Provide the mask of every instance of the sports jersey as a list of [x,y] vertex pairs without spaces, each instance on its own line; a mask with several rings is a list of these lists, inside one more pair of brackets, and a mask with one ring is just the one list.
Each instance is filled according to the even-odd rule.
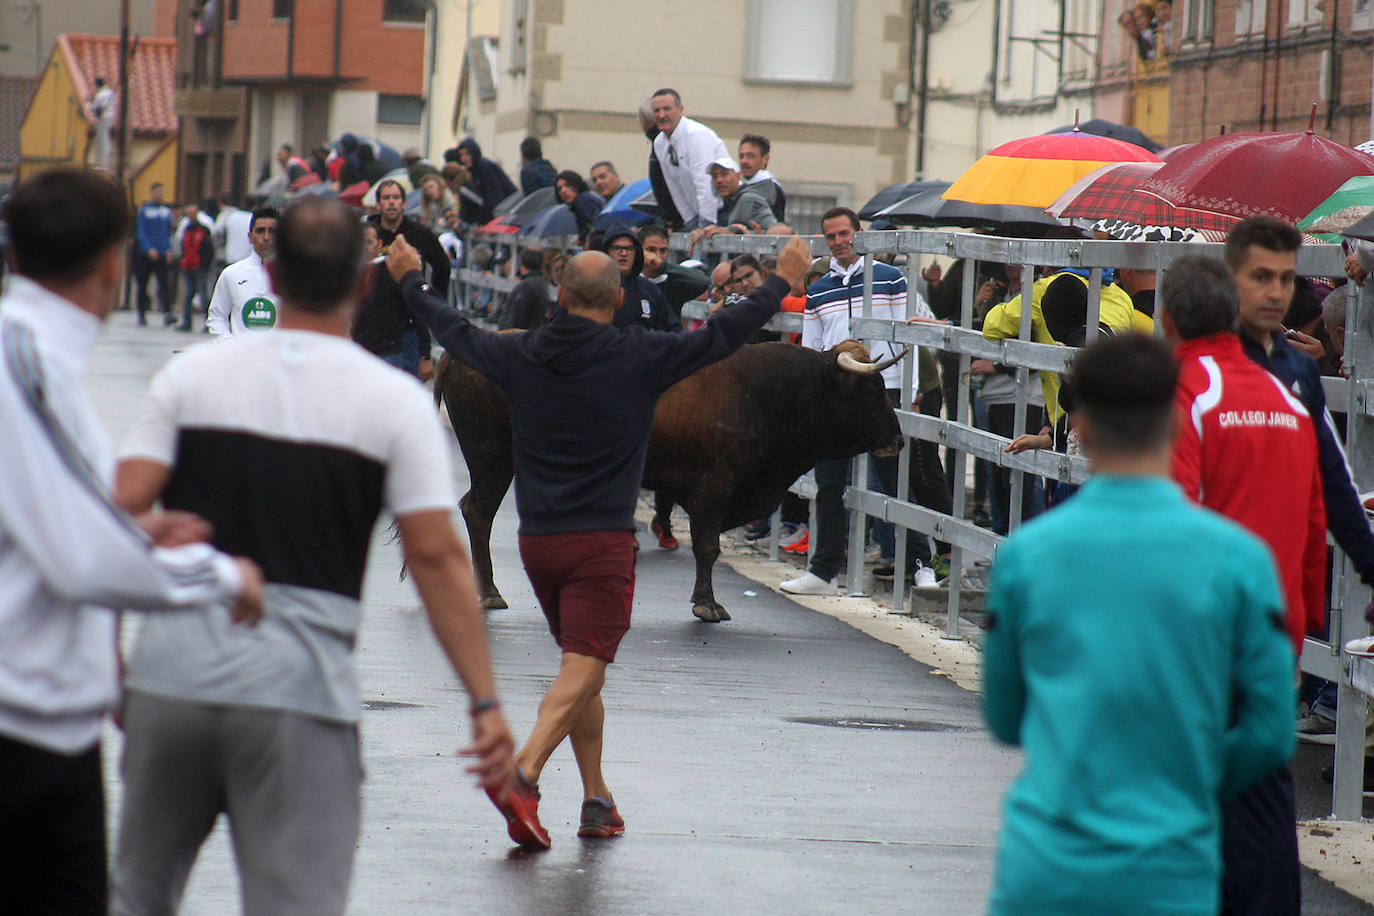
[[266,268],[261,258],[254,252],[247,257],[227,266],[220,274],[211,297],[207,315],[207,328],[220,340],[249,331],[266,331],[275,327],[277,320],[277,300]]
[[283,710],[347,724],[358,720],[360,702],[351,656],[358,628],[361,583],[373,525],[381,510],[396,516],[454,506],[448,443],[428,395],[415,379],[387,365],[347,339],[307,331],[281,330],[269,335],[245,335],[221,345],[197,347],[174,359],[154,378],[145,407],[122,450],[122,457],[151,459],[174,469],[161,495],[164,506],[196,512],[213,524],[215,544],[258,561],[267,579],[264,620],[253,630],[232,627],[223,613],[169,615],[144,622],[127,672],[127,687],[175,699]]

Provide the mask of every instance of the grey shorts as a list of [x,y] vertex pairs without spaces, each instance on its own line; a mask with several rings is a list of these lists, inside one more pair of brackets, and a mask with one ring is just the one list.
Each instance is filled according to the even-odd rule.
[[227,814],[241,881],[244,914],[327,914],[344,912],[359,828],[361,772],[357,726],[327,722],[287,712],[195,703],[131,692],[124,707],[125,744],[121,765],[124,789],[115,859],[113,913],[143,916],[177,913],[195,855],[221,813]]

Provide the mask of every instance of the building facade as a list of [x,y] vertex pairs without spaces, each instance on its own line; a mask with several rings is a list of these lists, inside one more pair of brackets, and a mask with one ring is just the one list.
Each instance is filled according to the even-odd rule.
[[336,139],[345,132],[376,138],[399,149],[427,147],[428,116],[427,93],[435,57],[430,4],[419,0],[232,0],[203,5],[196,0],[163,0],[180,10],[174,18],[179,57],[177,111],[181,119],[182,157],[180,197],[195,199],[227,191],[240,194],[276,174],[275,151],[284,143],[303,151]]

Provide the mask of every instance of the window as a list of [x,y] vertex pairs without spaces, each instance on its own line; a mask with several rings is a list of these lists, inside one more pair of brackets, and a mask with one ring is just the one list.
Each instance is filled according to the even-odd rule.
[[382,18],[384,22],[401,23],[424,23],[429,5],[421,0],[384,0]]
[[1351,11],[1351,22],[1350,27],[1352,31],[1362,31],[1374,29],[1374,0],[1353,0]]
[[1213,28],[1213,0],[1188,0],[1183,21],[1183,31],[1181,36],[1183,43],[1211,43]]
[[1287,23],[1288,28],[1297,28],[1318,26],[1322,25],[1322,17],[1321,0],[1290,0]]
[[854,8],[853,0],[749,0],[747,81],[848,85],[851,78]]
[[1236,9],[1235,34],[1238,40],[1253,36],[1263,35],[1266,30],[1266,22],[1267,4],[1266,0],[1238,0]]
[[820,217],[828,210],[838,205],[840,200],[852,199],[852,189],[848,185],[810,182],[788,182],[784,188],[787,198],[787,224],[800,234],[820,234]]
[[226,17],[228,21],[237,21],[239,18],[239,0],[228,0],[226,7]]
[[294,0],[273,0],[272,9],[272,18],[277,19],[288,19],[292,17],[294,9]]
[[510,35],[509,47],[510,57],[507,72],[514,74],[522,74],[526,71],[528,57],[529,15],[529,0],[512,0],[509,6],[510,17],[506,34]]
[[418,126],[422,123],[424,108],[424,99],[416,96],[378,94],[376,122],[395,125]]

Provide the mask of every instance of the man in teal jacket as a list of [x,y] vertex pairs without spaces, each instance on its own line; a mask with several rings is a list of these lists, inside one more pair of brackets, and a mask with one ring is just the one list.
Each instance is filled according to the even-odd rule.
[[1074,372],[1075,419],[1096,472],[1073,500],[1025,525],[1000,548],[993,566],[988,606],[993,618],[984,644],[985,718],[997,739],[1025,747],[1027,765],[1007,793],[989,910],[993,914],[1146,912],[1213,916],[1218,911],[1221,873],[1220,803],[1286,761],[1293,751],[1294,657],[1283,627],[1283,601],[1272,559],[1262,542],[1228,519],[1190,504],[1169,478],[1176,366],[1164,345],[1136,334],[1105,340],[1082,353]]

